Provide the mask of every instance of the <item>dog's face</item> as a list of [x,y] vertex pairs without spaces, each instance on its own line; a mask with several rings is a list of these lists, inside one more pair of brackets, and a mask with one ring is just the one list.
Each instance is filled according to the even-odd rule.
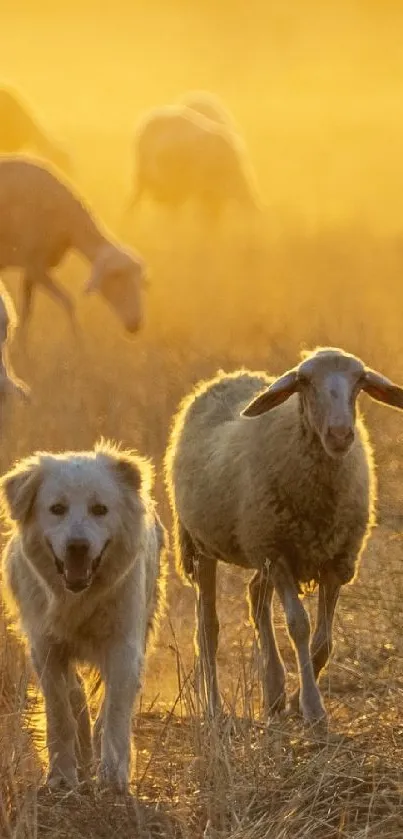
[[[139,493],[142,473],[137,460],[120,454],[113,454],[110,450],[93,453],[76,453],[54,456],[47,454],[32,459],[25,469],[23,464],[3,479],[3,490],[8,502],[10,515],[18,522],[22,535],[27,541],[27,554],[40,554],[38,571],[49,583],[54,575],[60,575],[66,589],[77,594],[88,588],[108,560],[108,555],[127,529],[129,521],[133,527],[138,526],[143,507]],[[31,552],[30,544],[39,544],[41,550]]]
[[52,462],[48,464],[38,491],[36,502],[36,509],[38,526],[53,556],[57,571],[63,576],[66,587],[73,592],[80,592],[89,586],[106,551],[120,525],[119,514],[121,499],[117,482],[109,469],[97,463],[84,464],[78,460],[72,460],[64,463]]

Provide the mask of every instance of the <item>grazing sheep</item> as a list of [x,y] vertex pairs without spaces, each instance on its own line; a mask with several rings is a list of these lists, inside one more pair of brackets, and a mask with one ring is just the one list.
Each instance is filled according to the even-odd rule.
[[9,358],[9,346],[17,321],[16,311],[12,299],[1,282],[0,285],[0,416],[4,405],[4,399],[8,394],[15,393],[28,401],[30,392],[28,386],[21,380],[16,377],[13,371]]
[[144,265],[141,259],[112,241],[106,231],[99,226],[81,198],[46,167],[31,161],[17,157],[7,157],[0,160],[0,271],[14,266],[23,269],[23,293],[20,327],[25,330],[31,314],[34,290],[39,285],[64,307],[74,327],[75,323],[74,305],[70,297],[52,278],[50,271],[57,266],[70,249],[78,251],[92,264],[92,272],[86,287],[86,292],[98,292],[114,311],[128,332],[137,332],[142,324],[142,292],[144,284]]
[[77,769],[89,770],[92,763],[91,724],[83,685],[74,665],[88,663],[98,670],[105,685],[105,695],[94,728],[94,747],[100,749],[100,781],[118,791],[125,791],[129,780],[132,708],[140,686],[147,641],[163,605],[165,574],[165,531],[157,515],[151,493],[152,472],[151,463],[103,441],[91,452],[40,453],[23,460],[0,480],[0,491],[3,508],[12,525],[12,533],[3,555],[3,579],[11,615],[19,619],[30,648],[31,658],[45,697],[49,759],[48,783],[51,787],[76,786],[78,779]]
[[178,99],[178,104],[186,107],[201,114],[214,122],[215,122],[235,130],[235,122],[218,97],[206,91],[192,91],[186,93]]
[[[363,420],[356,416],[356,400],[360,390],[392,407],[403,408],[403,389],[364,365],[361,360],[336,348],[318,348],[278,379],[242,370],[228,375],[222,372],[213,380],[202,383],[184,400],[175,419],[166,458],[166,478],[174,519],[177,568],[197,586],[198,645],[208,710],[212,714],[221,708],[215,663],[219,628],[216,610],[216,567],[219,560],[256,571],[249,585],[251,617],[259,638],[263,664],[265,710],[268,714],[285,708],[285,674],[275,637],[271,613],[273,595],[276,590],[285,611],[289,634],[296,651],[301,691],[294,695],[290,704],[310,722],[326,716],[316,681],[328,659],[332,644],[333,617],[341,586],[353,580],[374,519],[375,485],[372,452]],[[310,621],[298,596],[319,583],[318,619],[310,647]]]
[[71,172],[71,163],[69,154],[55,141],[51,139],[41,127],[31,112],[30,108],[23,102],[19,94],[7,87],[0,87],[0,153],[11,154],[22,151],[28,151],[35,152],[51,162],[63,171],[67,173]]
[[230,202],[234,202],[249,212],[256,212],[259,208],[259,200],[254,178],[242,141],[230,127],[218,124],[192,109],[180,105],[162,107],[153,110],[144,117],[137,129],[135,140],[136,177],[134,191],[128,208],[131,212],[147,192],[155,201],[176,209],[189,200],[197,202],[208,221],[216,221]]

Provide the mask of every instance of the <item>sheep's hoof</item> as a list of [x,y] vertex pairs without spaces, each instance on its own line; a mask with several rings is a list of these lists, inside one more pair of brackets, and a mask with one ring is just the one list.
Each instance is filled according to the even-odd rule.
[[307,725],[312,724],[314,725],[327,717],[325,708],[320,697],[314,703],[304,703],[301,701],[299,688],[290,696],[287,708],[288,715],[293,715],[302,716]]
[[323,717],[314,721],[304,721],[304,735],[314,744],[318,746],[323,746],[328,744],[329,740],[329,730],[327,717]]
[[267,715],[268,719],[273,718],[277,718],[284,715],[286,711],[286,696],[285,692],[280,693],[274,701],[267,702]]
[[101,763],[98,773],[98,789],[106,791],[107,790],[116,795],[128,795],[128,779],[126,773],[122,772],[110,767],[106,764]]
[[50,791],[55,792],[59,791],[61,792],[76,789],[79,784],[77,772],[73,770],[67,774],[55,769],[48,774],[45,785]]
[[319,702],[312,706],[301,708],[301,710],[303,717],[305,730],[309,730],[310,735],[314,737],[315,740],[320,740],[327,735],[328,729],[328,721],[326,712],[321,702]]
[[287,707],[288,714],[299,715],[304,714],[300,707],[300,692],[298,688],[290,697]]

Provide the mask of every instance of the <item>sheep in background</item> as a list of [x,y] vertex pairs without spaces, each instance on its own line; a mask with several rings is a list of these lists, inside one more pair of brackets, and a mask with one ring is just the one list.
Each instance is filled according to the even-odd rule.
[[231,129],[236,130],[235,122],[229,112],[217,96],[209,92],[201,90],[202,91],[189,91],[178,98],[177,103],[201,114],[211,120],[222,125],[226,126]]
[[[272,619],[272,599],[275,590],[283,606],[289,633],[297,655],[300,689],[291,699],[291,706],[312,723],[326,716],[317,680],[331,652],[333,618],[341,586],[355,579],[360,557],[373,525],[376,489],[371,448],[363,420],[357,415],[356,398],[362,390],[374,399],[397,408],[403,409],[403,389],[364,365],[361,360],[336,348],[318,348],[278,379],[242,370],[231,374],[220,372],[214,380],[203,382],[184,400],[175,418],[166,459],[166,480],[173,512],[177,569],[195,584],[197,595],[197,638],[208,711],[213,714],[221,709],[216,664],[219,626],[216,609],[216,568],[218,560],[256,571],[249,585],[250,610],[262,653],[265,710],[268,714],[285,709],[285,671],[277,645]],[[319,584],[318,618],[310,646],[310,621],[298,595]]]
[[46,167],[21,157],[5,157],[0,162],[0,270],[15,266],[23,270],[23,294],[20,327],[25,330],[31,315],[34,290],[40,286],[61,304],[75,328],[75,316],[73,303],[69,295],[52,278],[50,271],[60,263],[67,252],[74,248],[92,264],[92,271],[85,292],[98,292],[115,312],[127,331],[133,333],[142,326],[142,292],[144,284],[144,264],[141,258],[112,241],[110,235],[96,222],[91,210],[85,206],[83,200]]
[[134,146],[136,173],[134,189],[127,212],[132,212],[147,193],[157,202],[174,209],[192,200],[199,205],[206,219],[211,222],[217,221],[228,204],[235,203],[248,212],[256,213],[260,208],[260,204],[254,176],[243,144],[236,132],[229,127],[215,122],[190,108],[171,105],[154,109],[144,116],[136,131]]
[[39,124],[29,108],[23,101],[20,95],[11,89],[3,86],[0,90],[0,152],[8,154],[24,151],[35,152],[67,173],[71,172],[71,162],[69,154],[61,145],[49,136]]

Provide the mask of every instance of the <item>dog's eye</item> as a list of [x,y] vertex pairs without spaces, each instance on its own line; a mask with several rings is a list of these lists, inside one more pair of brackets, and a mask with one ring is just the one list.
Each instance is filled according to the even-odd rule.
[[53,515],[58,516],[63,516],[67,511],[67,507],[65,504],[61,503],[56,503],[52,505],[51,505],[49,509],[49,510]]
[[96,517],[100,517],[104,516],[108,513],[108,509],[104,504],[100,503],[95,503],[97,504],[92,505],[90,509],[90,513]]

